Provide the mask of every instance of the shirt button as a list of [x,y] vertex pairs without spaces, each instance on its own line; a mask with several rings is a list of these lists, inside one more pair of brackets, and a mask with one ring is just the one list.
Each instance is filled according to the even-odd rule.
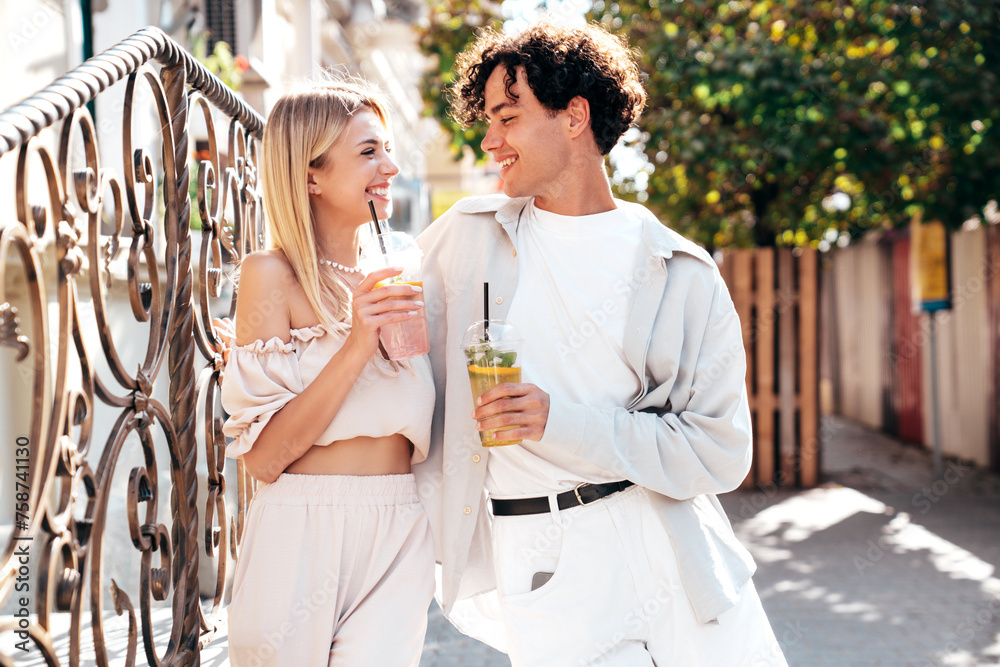
[[503,297],[497,297],[495,301],[496,304],[499,305],[503,303]]
[[467,506],[464,509],[464,514],[469,515],[471,514],[471,507]]
[[479,454],[475,454],[473,457],[473,462],[477,463],[481,460],[481,456]]

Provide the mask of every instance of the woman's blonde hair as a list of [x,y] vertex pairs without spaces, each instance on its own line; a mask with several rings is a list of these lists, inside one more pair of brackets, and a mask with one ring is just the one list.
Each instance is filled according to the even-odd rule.
[[338,280],[332,269],[318,260],[316,231],[307,190],[308,168],[323,168],[326,153],[340,138],[352,116],[361,110],[371,110],[387,128],[389,121],[387,105],[372,86],[359,79],[332,79],[305,84],[280,98],[270,112],[264,132],[260,166],[267,234],[266,247],[282,249],[321,324],[350,320],[350,296],[345,285]]

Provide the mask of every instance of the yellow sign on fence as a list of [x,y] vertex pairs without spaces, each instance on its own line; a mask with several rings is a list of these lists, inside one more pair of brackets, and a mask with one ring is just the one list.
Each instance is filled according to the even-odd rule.
[[941,222],[937,220],[922,223],[919,213],[911,220],[911,281],[914,310],[935,311],[950,308],[949,254],[947,230]]

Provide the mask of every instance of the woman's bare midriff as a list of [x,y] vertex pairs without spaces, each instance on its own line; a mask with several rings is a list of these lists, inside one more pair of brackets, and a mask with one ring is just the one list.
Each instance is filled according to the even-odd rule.
[[361,437],[338,441],[325,446],[313,446],[301,457],[286,468],[284,472],[296,474],[323,475],[356,475],[361,476],[403,474],[411,472],[410,465],[412,446],[409,440],[400,433],[379,438]]

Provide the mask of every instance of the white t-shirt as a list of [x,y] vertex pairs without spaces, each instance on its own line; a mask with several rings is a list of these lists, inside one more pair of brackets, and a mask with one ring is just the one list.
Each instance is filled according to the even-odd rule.
[[[522,382],[535,384],[549,394],[592,407],[623,407],[640,389],[640,379],[625,361],[623,344],[628,307],[635,287],[635,270],[641,239],[641,221],[617,210],[586,216],[564,216],[537,209],[533,202],[526,207],[517,228],[515,241],[519,263],[518,282],[507,318],[524,338],[521,360]],[[489,454],[486,487],[492,497],[536,496],[569,489],[582,482],[598,483],[621,480],[612,473],[550,445],[525,440],[519,445],[492,447]]]

